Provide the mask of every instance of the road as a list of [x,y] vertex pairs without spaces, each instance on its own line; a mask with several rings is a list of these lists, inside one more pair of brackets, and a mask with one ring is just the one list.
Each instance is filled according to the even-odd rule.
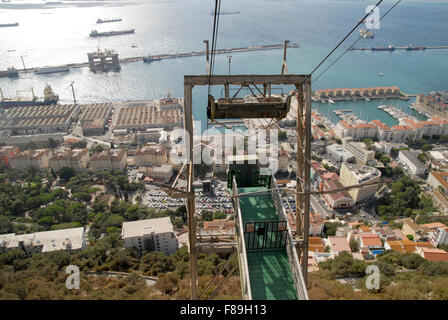
[[326,219],[330,217],[334,214],[336,214],[337,213],[333,210],[327,207],[327,206],[320,197],[313,195],[311,195],[310,200],[311,207],[315,210],[314,211],[323,215],[324,219]]
[[[85,270],[84,274],[94,276],[102,276],[111,277],[126,276],[130,275],[130,273],[120,272],[108,271],[104,272],[86,271]],[[151,286],[155,284],[157,280],[157,278],[139,275],[140,277],[145,279],[146,283],[147,286]]]

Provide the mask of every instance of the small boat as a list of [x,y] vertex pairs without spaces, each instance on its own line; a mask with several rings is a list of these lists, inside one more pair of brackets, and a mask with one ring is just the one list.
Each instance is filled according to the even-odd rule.
[[384,76],[384,74],[383,73],[379,73],[378,76]]
[[135,45],[131,45],[132,48],[137,48],[139,46]]
[[330,102],[328,103],[334,104],[335,102],[331,99],[327,100]]

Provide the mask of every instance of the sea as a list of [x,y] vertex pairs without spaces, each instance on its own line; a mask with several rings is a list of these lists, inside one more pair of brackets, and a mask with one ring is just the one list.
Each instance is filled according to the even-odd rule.
[[[18,27],[0,28],[0,71],[10,67],[23,68],[22,58],[26,68],[58,65],[87,61],[87,53],[103,48],[117,50],[119,58],[205,50],[204,40],[212,40],[214,0],[69,1],[13,1],[0,3],[0,23],[19,23]],[[241,11],[236,15],[222,15],[219,21],[217,48],[241,47],[282,43],[286,40],[300,44],[300,48],[289,48],[287,56],[288,73],[307,74],[325,57],[365,14],[367,6],[376,3],[371,1],[309,0],[222,0],[222,11]],[[88,68],[76,68],[67,73],[42,75],[23,74],[17,79],[0,78],[0,87],[5,98],[23,94],[32,87],[37,96],[41,96],[45,85],[49,83],[65,104],[73,102],[71,83],[73,82],[77,102],[118,101],[164,98],[169,91],[172,96],[183,97],[183,75],[206,74],[205,56],[156,61],[149,64],[141,62],[123,63],[121,71],[94,75]],[[387,52],[349,51],[322,76],[317,78],[359,35],[357,29],[312,76],[312,89],[335,88],[358,88],[382,86],[397,86],[404,92],[410,94],[427,93],[432,90],[448,90],[448,50],[402,51]],[[380,22],[379,29],[374,29],[375,39],[362,39],[356,46],[403,46],[410,44],[417,46],[429,46],[448,45],[448,2],[411,2],[404,0]],[[229,74],[228,55],[232,55],[230,74],[277,74],[281,72],[283,50],[275,50],[215,55],[214,74]],[[332,104],[312,103],[315,109],[335,122],[339,121],[333,109],[351,109],[363,120],[379,119],[389,125],[397,124],[396,120],[377,107],[382,104],[393,105],[410,113],[410,101],[399,100],[344,102]],[[206,121],[207,87],[195,87],[193,94],[193,113],[196,120]],[[135,29],[135,34],[103,38],[90,38],[89,33],[94,29],[101,31]],[[380,15],[384,14],[396,1],[384,0],[379,7]],[[96,24],[97,18],[122,18],[121,22]],[[222,95],[222,88],[211,88],[214,97]],[[279,88],[286,92],[291,88]],[[414,116],[424,118],[414,112]]]

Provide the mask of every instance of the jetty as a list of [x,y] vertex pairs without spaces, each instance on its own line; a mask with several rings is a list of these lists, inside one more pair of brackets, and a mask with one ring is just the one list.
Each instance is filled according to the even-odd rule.
[[338,89],[340,88],[332,89],[323,89],[315,91],[312,96],[314,101],[319,101],[324,103],[331,100],[334,101],[355,101],[365,99],[363,100],[369,101],[372,99],[396,99],[409,100],[409,95],[402,93],[398,87],[394,86],[392,87],[385,87],[363,88],[356,88],[352,89],[348,88]]
[[[149,58],[153,61],[169,59],[182,58],[193,57],[206,55],[206,51],[192,51],[192,52],[165,54],[147,56],[142,56],[130,57],[119,59],[119,63],[139,62]],[[274,44],[272,45],[262,45],[245,47],[217,49],[214,53],[218,54],[233,53],[246,52],[267,50],[284,49],[284,44]],[[76,68],[89,67],[89,62],[83,63],[73,63],[65,64],[70,68]],[[34,72],[35,68],[27,68],[25,69],[17,69],[18,73]],[[298,48],[300,44],[288,43],[288,48]]]
[[416,47],[410,46],[393,46],[391,45],[387,47],[351,47],[347,49],[350,50],[360,50],[381,51],[388,51],[401,50],[414,51],[421,50],[442,49],[448,49],[448,45],[438,46],[414,46]]

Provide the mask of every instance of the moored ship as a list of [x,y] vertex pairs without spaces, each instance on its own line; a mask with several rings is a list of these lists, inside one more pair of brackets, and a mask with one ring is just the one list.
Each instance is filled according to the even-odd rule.
[[35,97],[33,89],[31,87],[32,98],[23,97],[7,98],[4,97],[2,92],[0,88],[0,108],[8,108],[18,106],[30,106],[45,105],[56,104],[59,100],[59,96],[54,93],[50,85],[47,84],[44,90],[44,98]]
[[374,51],[394,51],[395,49],[396,48],[392,45],[387,46],[389,47],[372,47],[371,50]]
[[132,30],[113,31],[105,32],[99,32],[96,30],[92,30],[90,34],[88,35],[91,37],[111,36],[121,35],[135,33],[135,29],[130,29]]
[[[222,11],[218,13],[220,14],[218,15],[236,15],[242,13],[239,11]],[[210,15],[214,15],[215,13],[215,12],[213,9],[210,13]]]
[[12,27],[19,26],[19,23],[9,23],[5,24],[0,24],[0,27]]
[[108,18],[104,19],[98,18],[96,22],[98,24],[105,23],[118,22],[123,20],[120,18],[112,18],[106,19]]
[[33,72],[36,74],[46,74],[55,73],[68,72],[71,70],[65,64],[64,66],[48,67],[42,67],[38,68]]

